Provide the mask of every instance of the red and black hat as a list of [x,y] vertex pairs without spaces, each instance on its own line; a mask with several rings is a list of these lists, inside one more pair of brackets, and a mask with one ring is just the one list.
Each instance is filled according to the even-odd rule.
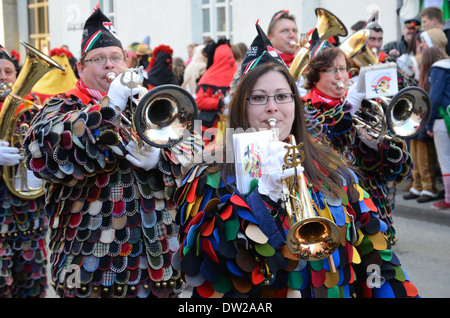
[[14,63],[14,62],[11,56],[7,51],[1,44],[0,46],[0,59],[4,59],[8,60],[12,63]]
[[84,54],[94,49],[103,47],[116,46],[122,48],[122,44],[111,21],[104,15],[98,6],[97,7],[91,16],[86,20],[83,31],[81,47],[81,54]]
[[275,50],[272,45],[272,44],[266,35],[257,22],[256,25],[257,32],[258,34],[253,41],[246,54],[242,63],[241,70],[241,77],[245,75],[250,69],[252,69],[258,65],[265,63],[272,62],[279,64],[287,68],[285,63]]

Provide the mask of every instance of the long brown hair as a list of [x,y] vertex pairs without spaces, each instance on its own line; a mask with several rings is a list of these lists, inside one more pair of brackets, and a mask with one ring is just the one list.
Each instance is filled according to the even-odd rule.
[[420,67],[420,75],[419,79],[418,86],[425,90],[426,92],[430,92],[429,77],[429,71],[432,65],[436,62],[446,57],[441,50],[437,47],[431,47],[426,49],[422,53],[422,61]]
[[[295,107],[295,119],[290,133],[295,137],[297,143],[303,142],[304,144],[302,149],[305,155],[303,166],[305,170],[305,174],[308,179],[315,187],[327,192],[335,198],[342,189],[343,183],[341,176],[350,181],[350,175],[347,170],[348,166],[328,147],[318,142],[314,141],[307,129],[303,101],[300,99],[296,83],[287,68],[274,63],[267,63],[256,67],[247,73],[237,86],[234,96],[229,105],[229,119],[228,126],[233,129],[242,128],[244,131],[250,128],[246,108],[246,101],[258,79],[265,74],[271,71],[278,72],[284,76],[289,84],[291,90],[294,95]],[[234,171],[234,164],[233,167],[228,166],[225,171]],[[329,190],[322,188],[322,182],[328,186]],[[227,137],[227,141],[231,140]]]

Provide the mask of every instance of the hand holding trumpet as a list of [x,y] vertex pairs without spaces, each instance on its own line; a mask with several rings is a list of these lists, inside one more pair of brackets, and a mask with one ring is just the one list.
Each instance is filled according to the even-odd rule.
[[135,69],[129,69],[131,70],[126,70],[121,74],[115,77],[114,73],[107,74],[108,78],[113,79],[110,86],[107,96],[109,97],[109,104],[108,106],[113,108],[119,113],[123,112],[126,107],[128,99],[134,95],[139,94],[147,91],[142,85],[141,87],[142,80],[139,81],[140,78],[139,73],[137,73]]

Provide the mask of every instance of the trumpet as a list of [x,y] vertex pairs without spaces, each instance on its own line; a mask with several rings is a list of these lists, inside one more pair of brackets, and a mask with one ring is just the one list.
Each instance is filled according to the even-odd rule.
[[[138,98],[133,100],[137,105],[135,111],[131,111],[131,121],[122,113],[121,117],[128,127],[125,131],[135,140],[137,144],[142,141],[149,145],[160,148],[169,148],[184,140],[193,129],[193,122],[196,117],[198,112],[196,103],[192,96],[189,92],[177,85],[166,84],[156,87],[149,91],[143,91]],[[125,70],[121,76],[121,83],[131,89],[135,88],[143,83],[142,67],[135,69],[131,69]],[[116,77],[114,73],[108,73],[107,78],[113,81]],[[123,75],[132,72],[128,78]],[[140,140],[136,140],[138,136]]]
[[[304,160],[304,153],[301,149],[304,143],[296,144],[295,138],[292,134],[289,138],[292,146],[286,146],[287,152],[284,158],[284,168],[295,168],[295,173],[293,177],[282,179],[282,197],[289,219],[290,230],[287,235],[287,246],[290,252],[296,257],[305,260],[313,261],[328,258],[333,272],[336,270],[331,256],[338,247],[340,243],[340,231],[337,225],[331,220],[321,216],[320,210],[315,210],[311,201],[309,191],[303,171],[299,172],[296,170]],[[276,119],[271,119],[268,121],[273,131],[276,123]]]

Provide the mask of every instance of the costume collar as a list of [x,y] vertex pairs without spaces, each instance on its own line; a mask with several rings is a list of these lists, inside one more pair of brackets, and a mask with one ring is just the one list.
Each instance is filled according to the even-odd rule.
[[342,99],[338,98],[331,97],[325,94],[315,87],[306,95],[305,96],[305,100],[311,100],[312,105],[322,104],[326,110],[333,108],[342,103]]

